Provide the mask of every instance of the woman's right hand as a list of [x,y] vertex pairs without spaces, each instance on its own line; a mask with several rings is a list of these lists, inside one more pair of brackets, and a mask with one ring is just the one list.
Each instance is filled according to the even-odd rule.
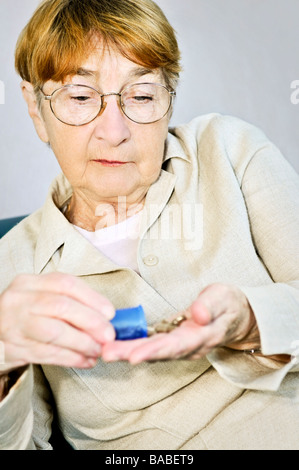
[[114,329],[110,322],[114,315],[114,308],[110,301],[92,289],[80,279],[72,276],[60,273],[52,273],[43,275],[19,275],[0,296],[0,346],[4,356],[0,360],[0,374],[2,375],[12,370],[28,364],[48,364],[68,367],[87,368],[94,366],[97,359],[101,356],[102,346],[106,343],[114,340],[115,334]]

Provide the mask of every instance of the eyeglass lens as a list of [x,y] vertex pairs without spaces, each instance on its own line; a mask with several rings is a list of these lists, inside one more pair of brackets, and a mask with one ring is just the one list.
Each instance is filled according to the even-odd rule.
[[[108,95],[102,95],[92,88],[80,85],[66,85],[58,90],[52,95],[51,102],[51,107],[53,112],[58,119],[67,124],[74,125],[82,125],[92,121],[99,114],[104,102]],[[132,85],[123,90],[120,94],[120,106],[124,113],[129,119],[138,123],[151,123],[159,120],[163,118],[169,110],[171,102],[171,94],[163,85],[150,83]]]

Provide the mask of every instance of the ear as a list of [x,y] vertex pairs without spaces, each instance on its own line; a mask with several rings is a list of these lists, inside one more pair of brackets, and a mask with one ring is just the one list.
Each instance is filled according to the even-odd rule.
[[40,138],[43,142],[48,143],[49,141],[48,135],[44,121],[38,106],[37,99],[32,84],[26,81],[21,81],[21,88],[23,96],[27,104],[29,114],[32,119],[37,133]]

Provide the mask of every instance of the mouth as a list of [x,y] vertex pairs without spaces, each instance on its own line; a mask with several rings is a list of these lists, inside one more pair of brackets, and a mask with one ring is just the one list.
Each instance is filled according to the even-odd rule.
[[100,164],[103,166],[108,167],[118,167],[123,166],[127,164],[127,162],[107,160],[103,159],[98,159],[100,160],[93,160],[93,162]]

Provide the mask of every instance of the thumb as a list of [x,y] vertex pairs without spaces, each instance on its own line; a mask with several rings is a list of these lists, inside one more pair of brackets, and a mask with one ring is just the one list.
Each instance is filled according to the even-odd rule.
[[198,324],[203,326],[207,325],[212,322],[213,318],[212,312],[205,301],[205,300],[200,294],[199,297],[194,301],[190,307],[190,312],[193,320]]

